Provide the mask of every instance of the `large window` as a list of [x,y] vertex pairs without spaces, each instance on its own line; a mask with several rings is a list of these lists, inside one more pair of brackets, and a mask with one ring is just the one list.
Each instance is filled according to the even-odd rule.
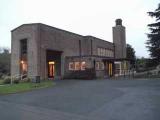
[[27,61],[27,39],[23,39],[21,40],[20,41],[20,66],[21,74],[27,74],[27,66],[28,68]]
[[105,48],[97,48],[97,52],[98,56],[103,56],[110,57],[114,57],[114,55],[113,51]]
[[69,70],[85,70],[86,68],[86,62],[84,61],[80,62],[76,61],[77,62],[69,62]]
[[23,74],[27,73],[27,62],[25,61],[21,61],[21,69]]
[[27,39],[22,39],[24,40],[20,40],[20,44],[21,54],[27,54]]

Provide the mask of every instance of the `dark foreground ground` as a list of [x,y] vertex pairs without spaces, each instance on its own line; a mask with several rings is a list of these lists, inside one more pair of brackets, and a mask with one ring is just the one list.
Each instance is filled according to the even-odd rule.
[[1,96],[0,97],[0,120],[160,120],[160,80],[91,80],[65,80],[61,81],[56,81],[56,85],[51,88],[44,89],[23,93]]

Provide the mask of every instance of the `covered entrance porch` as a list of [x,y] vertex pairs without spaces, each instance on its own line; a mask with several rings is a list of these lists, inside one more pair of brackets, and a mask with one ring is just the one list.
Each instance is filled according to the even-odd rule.
[[127,59],[103,59],[103,60],[105,67],[105,71],[107,72],[105,72],[107,76],[111,77],[114,76],[120,76],[126,74],[127,74],[128,71],[130,66],[129,65],[129,60]]
[[61,75],[61,56],[62,52],[60,51],[50,50],[46,50],[46,66],[47,74],[48,78],[53,79],[56,77],[60,77]]

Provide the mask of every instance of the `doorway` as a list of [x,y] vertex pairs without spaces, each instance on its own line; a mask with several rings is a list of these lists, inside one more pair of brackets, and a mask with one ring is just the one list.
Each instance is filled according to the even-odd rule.
[[53,50],[46,50],[46,66],[47,74],[46,74],[48,78],[56,78],[60,76],[61,76],[61,56],[62,52]]
[[50,78],[54,78],[55,74],[55,62],[53,61],[49,61],[48,64],[48,77]]
[[112,63],[107,64],[110,66],[108,66],[109,68],[109,72],[108,72],[110,77],[113,76],[113,67]]
[[106,62],[106,66],[107,74],[109,77],[112,77],[114,73],[113,72],[113,62]]

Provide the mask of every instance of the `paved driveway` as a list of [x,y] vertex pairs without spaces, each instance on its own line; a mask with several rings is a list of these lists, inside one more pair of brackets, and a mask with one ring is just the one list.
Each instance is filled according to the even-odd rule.
[[30,92],[15,94],[10,95],[0,96],[0,120],[160,120],[160,80],[91,80],[65,80],[61,81],[56,81],[56,86],[51,88],[45,89],[37,90]]

